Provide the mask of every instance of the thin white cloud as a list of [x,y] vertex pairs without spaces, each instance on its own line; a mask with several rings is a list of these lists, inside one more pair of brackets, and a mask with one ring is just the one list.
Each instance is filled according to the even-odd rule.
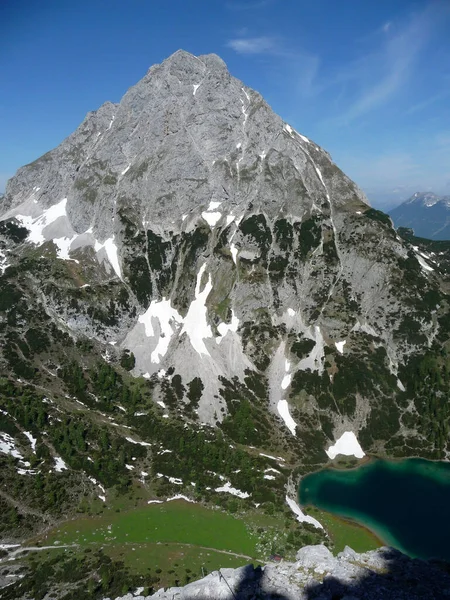
[[331,84],[338,84],[345,85],[347,90],[347,96],[353,99],[338,118],[332,120],[336,124],[347,125],[370,112],[387,104],[398,94],[406,90],[410,81],[413,81],[416,66],[426,45],[431,41],[433,32],[437,25],[449,15],[448,7],[439,2],[431,2],[422,12],[413,14],[403,26],[397,23],[394,32],[391,20],[383,25],[382,29],[387,35],[377,43],[378,47],[374,51],[359,58],[342,69]]
[[259,54],[276,53],[277,49],[276,39],[270,37],[243,37],[232,39],[227,42],[227,46],[231,48],[239,54],[254,55]]
[[394,36],[389,38],[382,46],[379,51],[365,57],[353,65],[354,70],[350,67],[349,71],[350,79],[353,75],[353,83],[357,90],[357,98],[342,115],[340,120],[345,124],[349,124],[357,118],[379,107],[387,102],[400,90],[404,87],[410,77],[413,70],[414,61],[424,45],[429,35],[429,28],[424,22],[422,17],[415,17],[406,27]]
[[310,97],[316,94],[319,90],[316,84],[320,61],[319,56],[296,49],[290,49],[289,46],[283,38],[272,36],[251,37],[243,35],[239,37],[228,41],[226,45],[238,53],[242,55],[254,56],[263,55],[277,59],[279,63],[278,73],[283,73],[283,76],[290,80],[300,95],[304,97]]
[[409,107],[405,112],[406,115],[411,115],[421,111],[433,104],[437,102],[450,95],[449,91],[443,92],[432,96],[423,100],[423,101],[417,103]]

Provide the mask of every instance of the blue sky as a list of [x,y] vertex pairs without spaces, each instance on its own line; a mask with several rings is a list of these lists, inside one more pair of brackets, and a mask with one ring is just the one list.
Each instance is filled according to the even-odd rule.
[[337,164],[363,188],[375,206],[395,205],[416,191],[427,190],[450,194],[450,0],[440,0],[125,0],[4,0],[0,5],[0,191],[18,168],[56,146],[79,125],[86,113],[108,100],[115,102],[154,65],[181,47],[195,54],[217,53],[225,60],[231,73],[264,95],[275,111],[300,131],[329,151]]

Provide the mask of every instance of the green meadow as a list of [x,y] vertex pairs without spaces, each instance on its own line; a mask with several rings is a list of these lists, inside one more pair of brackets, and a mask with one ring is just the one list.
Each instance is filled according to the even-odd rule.
[[137,544],[174,543],[196,546],[231,552],[254,558],[256,554],[256,537],[251,534],[243,521],[219,510],[209,509],[197,504],[193,504],[182,501],[173,501],[160,504],[152,504],[125,512],[106,512],[97,517],[79,518],[65,523],[51,531],[39,541],[44,545],[74,545],[83,546],[91,544],[99,544],[103,546],[109,546]]
[[308,506],[307,513],[319,520],[328,532],[333,544],[333,550],[334,554],[342,551],[346,545],[347,545],[357,552],[364,552],[375,549],[384,545],[371,531],[361,526],[356,523],[311,506]]
[[83,552],[93,552],[101,550],[113,560],[123,564],[130,576],[140,576],[164,586],[183,585],[221,567],[238,567],[251,562],[258,563],[266,558],[260,556],[262,550],[257,547],[259,538],[255,530],[265,520],[267,528],[275,534],[280,524],[278,520],[270,517],[261,520],[258,514],[247,515],[245,519],[236,517],[219,509],[207,508],[201,505],[178,500],[156,504],[147,504],[120,510],[108,509],[95,516],[79,517],[61,524],[40,537],[29,542],[30,546],[54,547],[49,550],[31,553],[36,559],[43,560],[45,556],[59,552],[69,555],[81,556]]

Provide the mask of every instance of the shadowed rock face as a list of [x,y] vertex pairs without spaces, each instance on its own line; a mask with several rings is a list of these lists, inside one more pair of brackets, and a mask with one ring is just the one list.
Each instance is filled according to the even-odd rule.
[[128,595],[118,600],[146,599],[171,600],[250,600],[256,598],[263,600],[333,600],[340,599],[391,600],[440,599],[450,595],[450,578],[447,572],[448,565],[411,559],[390,548],[382,548],[375,551],[359,554],[347,547],[335,558],[325,546],[307,546],[298,551],[295,563],[270,564],[256,569],[251,565],[237,569],[222,569],[184,587],[161,590],[148,597]]
[[[27,240],[2,249],[0,267],[3,271],[33,243],[44,252],[52,251],[70,264],[74,288],[89,284],[93,292],[80,294],[75,307],[62,290],[56,296],[40,298],[48,314],[72,333],[132,350],[136,360],[134,374],[151,378],[155,386],[155,398],[189,411],[189,416],[213,425],[235,417],[237,399],[260,405],[261,412],[251,429],[258,433],[263,412],[271,414],[266,430],[277,424],[287,436],[308,434],[301,443],[306,454],[314,446],[315,460],[325,460],[324,447],[347,430],[365,430],[363,449],[382,446],[388,440],[402,451],[407,436],[416,437],[416,424],[402,428],[399,418],[409,401],[396,402],[404,387],[409,358],[431,347],[443,332],[439,319],[447,308],[440,290],[438,259],[420,256],[396,234],[388,217],[369,208],[361,191],[336,166],[326,152],[287,125],[258,94],[230,75],[223,61],[215,55],[197,57],[180,50],[161,64],[152,67],[141,81],[129,90],[118,105],[107,103],[93,113],[59,147],[22,169],[10,180],[0,208],[1,222],[21,224],[31,232]],[[114,319],[96,320],[97,289],[110,283],[115,286]],[[425,434],[414,445],[415,454],[430,446]],[[171,388],[174,376],[179,376],[176,392]]]

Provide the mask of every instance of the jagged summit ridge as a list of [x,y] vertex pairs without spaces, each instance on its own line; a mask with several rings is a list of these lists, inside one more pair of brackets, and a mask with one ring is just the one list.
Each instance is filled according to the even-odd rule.
[[292,159],[283,167],[294,185],[304,174],[320,194],[320,179],[306,153],[292,147],[307,144],[306,138],[295,134],[290,127],[283,128],[283,121],[274,114],[259,94],[251,90],[229,74],[223,61],[215,55],[197,57],[179,50],[160,65],[152,67],[144,78],[126,93],[119,105],[107,103],[94,113],[90,113],[77,131],[55,150],[21,170],[8,184],[3,206],[12,208],[3,216],[12,216],[24,202],[32,201],[45,208],[67,197],[67,215],[75,232],[80,234],[92,228],[101,243],[114,234],[116,213],[123,207],[139,212],[143,221],[151,221],[153,226],[165,229],[167,209],[178,228],[184,215],[202,205],[206,212],[210,203],[225,202],[232,210],[241,211],[259,195],[258,204],[269,212],[279,211],[283,197],[271,188],[261,195],[261,187],[250,186],[240,174],[248,175],[249,170],[262,174],[279,163],[280,155],[288,155]]

